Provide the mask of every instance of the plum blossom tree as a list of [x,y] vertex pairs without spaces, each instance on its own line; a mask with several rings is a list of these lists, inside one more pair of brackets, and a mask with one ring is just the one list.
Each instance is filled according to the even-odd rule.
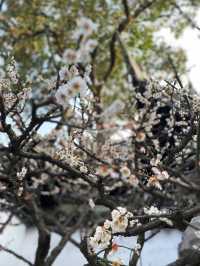
[[[166,17],[171,28],[175,27],[173,21],[180,18],[178,28],[174,29],[178,35],[181,31],[180,26],[187,24],[199,31],[198,25],[189,17],[199,5],[199,1],[119,1],[82,1],[62,1],[25,1],[0,1],[2,27],[1,44],[2,67],[0,83],[0,130],[2,138],[0,149],[0,172],[1,210],[9,213],[8,219],[1,227],[1,233],[16,215],[22,223],[34,225],[38,231],[38,243],[33,263],[7,247],[1,245],[1,249],[29,265],[40,266],[51,266],[69,241],[80,249],[87,261],[87,265],[96,266],[124,266],[123,260],[113,261],[110,254],[122,247],[116,242],[117,236],[137,236],[137,243],[130,250],[129,266],[136,266],[139,261],[141,252],[147,238],[145,232],[164,228],[184,230],[190,220],[200,212],[199,196],[200,188],[199,176],[200,168],[200,98],[187,81],[184,85],[182,79],[185,70],[183,53],[160,45],[155,48],[153,42],[153,27],[158,23],[166,23]],[[57,246],[50,251],[51,232],[59,234],[61,239]],[[35,28],[27,21],[26,10],[34,18]],[[81,239],[78,243],[72,236],[77,230],[81,231]],[[199,265],[200,256],[196,250],[195,259],[191,265]],[[187,257],[177,261],[172,265],[185,265]],[[142,61],[148,75],[139,66]],[[81,15],[72,23],[75,13]],[[165,57],[159,57],[165,47]],[[163,77],[164,82],[160,82],[157,77]],[[45,125],[45,134],[40,134]],[[132,35],[137,36],[136,40],[132,40]],[[24,57],[20,56],[24,48]],[[68,20],[65,33],[64,26]]]

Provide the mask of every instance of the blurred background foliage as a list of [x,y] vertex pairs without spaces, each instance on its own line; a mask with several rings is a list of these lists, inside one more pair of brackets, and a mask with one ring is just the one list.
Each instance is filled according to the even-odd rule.
[[[2,69],[5,67],[5,62],[12,54],[18,63],[21,75],[33,81],[41,74],[47,78],[55,75],[60,67],[60,62],[57,58],[62,58],[65,49],[70,48],[77,48],[77,44],[74,40],[73,36],[73,32],[76,27],[76,20],[82,16],[85,16],[90,18],[99,25],[97,34],[95,36],[98,41],[98,47],[95,52],[93,65],[95,69],[95,73],[97,80],[101,81],[104,77],[110,63],[110,45],[112,37],[118,26],[125,17],[123,1],[119,0],[21,0],[15,1],[11,0],[0,0],[0,61]],[[200,4],[200,0],[152,0],[152,4],[150,0],[127,0],[131,19],[130,19],[121,35],[124,44],[130,56],[136,60],[149,75],[159,78],[171,77],[173,71],[169,63],[169,54],[180,74],[184,74],[186,71],[185,65],[186,59],[184,52],[180,49],[174,49],[168,46],[163,42],[158,42],[154,37],[155,33],[159,31],[164,27],[169,27],[174,33],[177,38],[187,26],[195,26],[193,20]],[[106,81],[107,86],[118,92],[118,87],[122,85],[121,82],[122,78],[125,73],[123,63],[123,59],[120,53],[119,45],[116,45],[116,61],[111,73]],[[142,9],[149,1],[149,7],[145,9],[136,16],[137,10]]]

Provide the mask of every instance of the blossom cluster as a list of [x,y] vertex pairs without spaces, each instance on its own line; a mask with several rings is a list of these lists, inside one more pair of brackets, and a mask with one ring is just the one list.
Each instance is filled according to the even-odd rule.
[[116,180],[120,178],[122,180],[128,184],[133,186],[136,187],[137,187],[139,183],[139,179],[138,178],[135,174],[131,172],[131,170],[128,166],[124,165],[123,165],[118,169],[110,167],[106,165],[100,165],[97,169],[96,173],[101,176],[104,177],[109,176],[114,179]]
[[64,60],[65,63],[70,64],[82,63],[84,64],[90,62],[91,56],[91,54],[98,44],[96,40],[91,38],[91,35],[97,31],[97,24],[95,23],[90,19],[86,17],[83,17],[77,20],[77,30],[75,30],[74,35],[75,39],[80,41],[79,42],[79,47],[77,50],[70,48],[66,49],[63,56]]
[[79,73],[77,68],[74,66],[72,66],[68,71],[68,68],[62,68],[60,72],[60,76],[62,80],[67,81],[67,83],[63,83],[62,86],[61,84],[55,94],[56,101],[61,105],[66,108],[69,104],[69,100],[74,97],[80,95],[78,96],[84,97],[82,96],[86,95],[88,87],[86,82],[85,78],[82,78]]
[[65,146],[65,147],[57,151],[55,157],[57,159],[66,162],[71,166],[74,167],[78,167],[81,173],[82,172],[84,174],[88,173],[88,169],[84,162],[79,156],[75,154],[75,149],[71,143],[70,147],[66,145]]
[[14,106],[15,108],[13,109],[15,109],[21,106],[24,106],[25,101],[29,99],[31,95],[31,88],[28,86],[24,86],[21,81],[19,83],[19,74],[17,73],[16,66],[16,61],[12,57],[7,67],[6,72],[7,77],[3,76],[0,80],[0,93],[3,98],[4,102],[4,108],[7,110]]
[[23,167],[20,172],[17,172],[17,180],[19,184],[18,185],[18,189],[17,194],[19,197],[22,196],[23,190],[24,192],[24,187],[23,185],[24,181],[24,177],[25,177],[27,172],[27,168]]
[[[169,175],[167,171],[165,170],[160,170],[157,165],[158,165],[159,162],[154,160],[151,160],[150,163],[152,166],[151,170],[153,174],[149,177],[147,186],[153,186],[161,190],[162,188],[161,183],[160,185],[160,181],[163,181],[169,179]],[[155,165],[156,163],[156,167]]]
[[[89,38],[97,29],[97,25],[88,18],[83,17],[77,21],[77,26],[78,28],[76,32],[76,38],[81,38],[80,43],[78,50],[70,48],[65,50],[63,57],[65,66],[62,67],[59,72],[59,75],[61,83],[58,89],[55,94],[55,97],[58,103],[64,107],[68,106],[70,99],[78,95],[82,97],[86,95],[88,88],[87,84],[91,82],[90,79],[91,66],[88,64],[90,60],[91,53],[97,45],[97,41]],[[80,72],[76,65],[80,63],[85,66],[84,69],[84,73],[80,73]]]
[[111,243],[112,235],[112,234],[125,232],[128,226],[132,224],[132,226],[138,222],[137,220],[133,220],[133,215],[132,213],[127,211],[127,209],[122,207],[117,207],[119,208],[114,209],[111,213],[112,220],[106,220],[103,225],[104,226],[97,226],[94,236],[89,238],[89,245],[90,245],[92,249],[99,248],[104,248],[102,249],[108,248]]
[[[150,216],[158,216],[158,219],[167,224],[170,226],[173,226],[173,222],[169,219],[166,217],[164,217],[162,216],[167,214],[166,210],[159,210],[157,207],[153,206],[149,207],[151,208],[146,208],[145,206],[144,211],[144,213]],[[151,218],[151,220],[155,219],[156,218]]]
[[19,80],[18,78],[18,74],[16,70],[16,62],[13,57],[12,57],[10,62],[7,67],[7,74],[9,78],[13,84],[17,84]]
[[[138,220],[139,219],[134,219],[133,213],[127,211],[127,209],[122,207],[118,207],[111,212],[111,220],[106,220],[102,226],[97,226],[97,227],[93,236],[89,238],[89,244],[92,249],[105,249],[110,247],[113,235],[113,234],[126,232],[128,226],[142,225],[141,224]],[[150,220],[154,220],[157,215],[159,219],[166,223],[170,226],[172,226],[173,222],[169,219],[163,216],[167,214],[168,213],[164,210],[160,210],[156,207],[154,206],[149,207],[151,208],[144,208],[144,213],[150,216],[155,216],[155,217]],[[141,248],[142,247],[138,244],[135,248],[135,252],[137,252],[138,253]]]

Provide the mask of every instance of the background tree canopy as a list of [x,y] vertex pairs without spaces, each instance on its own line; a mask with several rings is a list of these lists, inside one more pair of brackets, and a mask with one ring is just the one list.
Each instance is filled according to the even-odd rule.
[[169,27],[178,36],[182,33],[186,26],[190,26],[195,27],[195,23],[190,19],[194,17],[199,5],[199,0],[173,0],[161,1],[157,0],[153,1],[127,1],[129,5],[129,10],[126,9],[125,2],[121,1],[69,1],[65,0],[53,1],[41,1],[37,0],[29,1],[8,1],[1,1],[1,26],[0,51],[1,55],[5,63],[12,54],[20,65],[20,72],[31,79],[35,79],[39,73],[44,73],[48,76],[56,73],[56,69],[60,66],[60,61],[66,48],[72,48],[77,49],[77,44],[74,40],[73,35],[73,31],[76,24],[76,18],[84,15],[90,18],[98,24],[98,34],[97,36],[98,46],[94,53],[94,61],[97,77],[100,81],[104,77],[109,69],[110,62],[109,57],[114,57],[114,49],[115,51],[115,61],[110,79],[114,80],[118,83],[123,73],[123,66],[122,59],[119,52],[119,46],[114,44],[115,34],[118,27],[126,47],[137,62],[142,64],[143,68],[152,75],[169,72],[172,70],[168,60],[169,55],[173,57],[174,63],[179,69],[182,74],[185,70],[185,57],[183,51],[171,49],[163,43],[159,43],[154,40],[154,33],[159,31],[164,27]]

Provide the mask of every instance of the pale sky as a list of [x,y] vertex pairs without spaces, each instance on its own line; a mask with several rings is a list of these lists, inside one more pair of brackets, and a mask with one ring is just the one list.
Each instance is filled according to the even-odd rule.
[[[171,33],[169,29],[164,29],[157,35],[163,36],[169,45],[173,46],[177,46],[183,48],[186,52],[187,58],[188,60],[187,65],[187,69],[191,71],[189,71],[189,76],[195,89],[200,93],[200,32],[196,29],[192,29],[188,27],[184,32],[182,36],[177,40],[174,37],[172,33]],[[195,21],[199,27],[200,25],[200,11],[199,11],[196,19],[195,20]]]

